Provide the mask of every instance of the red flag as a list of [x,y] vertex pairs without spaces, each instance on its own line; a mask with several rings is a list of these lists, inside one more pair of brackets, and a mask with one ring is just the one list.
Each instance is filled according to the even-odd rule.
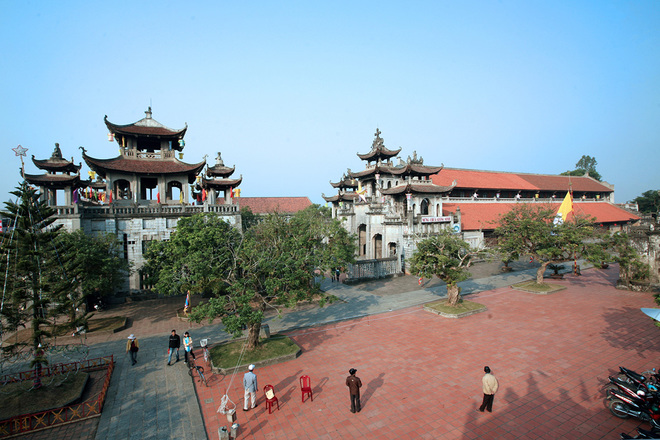
[[233,198],[234,196],[233,192],[233,188],[231,186],[229,191],[230,193],[230,198]]
[[160,197],[160,193],[158,191],[157,196],[157,203],[161,204],[159,203],[161,203]]
[[205,201],[207,197],[207,193],[206,189],[203,189],[202,194],[202,201]]
[[108,204],[112,203],[112,191],[111,189],[108,193]]

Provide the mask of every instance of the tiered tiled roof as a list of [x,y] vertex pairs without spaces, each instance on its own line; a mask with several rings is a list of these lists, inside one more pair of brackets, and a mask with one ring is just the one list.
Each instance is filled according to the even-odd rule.
[[55,148],[50,158],[46,160],[37,160],[33,154],[32,157],[32,161],[37,168],[53,172],[72,173],[78,173],[82,165],[75,165],[73,162],[73,157],[70,162],[63,158],[60,148],[58,143],[55,143]]
[[397,150],[390,150],[385,147],[383,139],[380,136],[381,133],[379,129],[377,129],[375,134],[375,138],[372,144],[372,148],[370,152],[366,154],[357,154],[360,159],[365,160],[370,162],[373,161],[385,160],[398,155],[401,150],[401,147]]
[[447,186],[441,186],[433,184],[429,180],[426,184],[424,181],[416,181],[407,181],[403,184],[391,188],[381,189],[382,194],[387,195],[391,195],[411,193],[412,194],[418,193],[427,194],[440,194],[449,192],[453,189],[453,185]]
[[120,125],[112,123],[108,120],[106,114],[104,121],[110,132],[116,135],[128,135],[144,137],[154,137],[165,140],[171,140],[177,142],[172,142],[172,149],[181,150],[178,141],[183,138],[187,129],[187,125],[184,129],[177,130],[169,128],[152,119],[151,106],[146,112],[146,117],[132,124]]
[[224,190],[238,187],[242,182],[242,176],[238,179],[210,179],[202,178],[202,187],[207,189],[211,188],[220,190]]
[[278,213],[283,214],[292,214],[305,209],[312,205],[312,204],[308,197],[238,197],[233,199],[238,202],[239,207],[249,207],[253,213],[258,214]]
[[[491,203],[485,202],[472,203],[468,202],[464,203],[443,203],[443,212],[445,216],[451,212],[455,212],[460,207],[462,223],[461,230],[492,230],[497,227],[500,216],[509,212],[518,204],[523,202],[516,203],[496,202]],[[639,220],[639,217],[608,202],[574,202],[574,212],[580,215],[595,217],[597,223],[624,223]],[[546,203],[530,203],[557,211],[561,203]],[[569,214],[568,219],[572,216]]]
[[440,172],[432,177],[433,182],[438,185],[449,185],[455,180],[457,189],[519,190],[530,191],[566,191],[570,188],[577,192],[614,192],[611,187],[588,176],[569,176],[534,174],[485,171],[450,168],[445,168]]
[[214,177],[218,176],[226,178],[232,175],[235,171],[235,167],[229,167],[225,166],[223,161],[221,157],[221,153],[219,151],[216,160],[216,164],[211,167],[207,167],[206,175],[210,177]]
[[350,178],[348,178],[345,174],[340,181],[336,183],[330,182],[331,186],[335,188],[343,189],[344,188],[358,188],[358,183],[356,179]]
[[96,159],[86,155],[85,151],[83,151],[83,158],[87,164],[92,170],[97,172],[101,177],[105,178],[108,171],[131,174],[155,175],[164,174],[188,174],[189,183],[195,182],[195,176],[202,170],[206,163],[205,161],[194,164],[185,163],[175,158],[160,160],[131,159],[121,156],[110,159]]
[[322,196],[326,202],[330,202],[347,201],[354,202],[359,199],[359,195],[355,192],[350,192],[346,193],[343,193],[328,197],[326,197],[323,193]]
[[70,175],[68,174],[44,174],[40,175],[24,174],[24,178],[31,184],[49,187],[65,188],[71,186],[77,186],[80,181],[80,177],[79,174]]

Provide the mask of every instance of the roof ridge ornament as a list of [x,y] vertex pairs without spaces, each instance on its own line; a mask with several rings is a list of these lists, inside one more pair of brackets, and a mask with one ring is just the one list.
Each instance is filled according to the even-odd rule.
[[61,151],[59,145],[59,143],[55,143],[55,147],[53,152],[51,156],[51,159],[58,160],[63,160],[62,152]]
[[380,137],[381,131],[377,127],[375,134],[375,138],[372,144],[372,151],[376,151],[382,149],[384,146],[384,139]]
[[149,106],[147,111],[145,111],[146,118],[148,119],[152,119],[152,111],[151,106]]

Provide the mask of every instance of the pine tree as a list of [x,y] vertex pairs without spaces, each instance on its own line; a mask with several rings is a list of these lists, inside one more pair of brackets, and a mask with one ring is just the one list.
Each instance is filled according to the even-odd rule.
[[[18,198],[15,202],[5,202],[5,210],[1,214],[12,222],[9,230],[5,231],[2,242],[2,260],[1,265],[4,290],[1,314],[2,318],[2,331],[18,331],[21,327],[26,328],[31,327],[30,344],[19,341],[2,346],[3,351],[15,354],[30,346],[33,353],[31,365],[38,372],[47,362],[45,355],[46,338],[50,336],[47,328],[49,308],[53,299],[67,287],[68,280],[62,276],[63,268],[55,244],[61,225],[54,226],[54,211],[41,199],[37,190],[31,187],[25,181],[11,193]],[[39,373],[35,379],[35,386],[39,386]]]

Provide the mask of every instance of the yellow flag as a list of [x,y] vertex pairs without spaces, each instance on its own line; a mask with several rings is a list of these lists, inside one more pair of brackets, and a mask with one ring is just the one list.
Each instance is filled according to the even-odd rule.
[[566,195],[557,212],[558,215],[561,214],[562,221],[566,219],[568,214],[573,211],[573,205],[572,198],[569,191]]

